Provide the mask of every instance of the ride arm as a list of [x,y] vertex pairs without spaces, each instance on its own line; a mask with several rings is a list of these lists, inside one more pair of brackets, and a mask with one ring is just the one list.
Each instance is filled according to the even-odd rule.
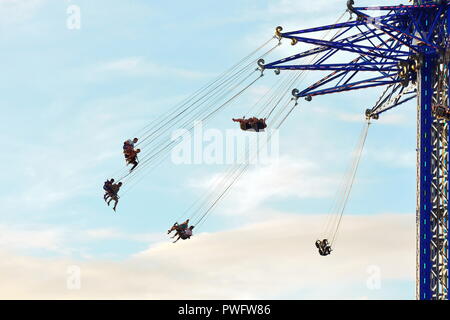
[[417,92],[415,84],[411,84],[407,87],[402,86],[400,83],[390,85],[386,88],[373,108],[366,111],[366,117],[370,119],[378,119],[380,114],[392,109],[405,103],[416,98],[417,98]]

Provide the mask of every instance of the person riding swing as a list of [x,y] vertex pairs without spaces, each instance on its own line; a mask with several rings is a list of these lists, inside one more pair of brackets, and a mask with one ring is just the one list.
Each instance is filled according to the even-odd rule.
[[133,140],[130,139],[124,142],[123,149],[124,153],[127,153],[129,150],[133,150],[136,143],[138,142],[138,138],[134,138]]
[[191,226],[189,227],[180,233],[178,234],[178,238],[172,243],[175,243],[181,239],[183,240],[187,240],[190,239],[193,234],[193,232],[194,226]]
[[244,131],[246,131],[250,129],[251,127],[249,125],[249,120],[244,117],[241,119],[236,119],[232,118],[233,122],[238,122],[240,125],[240,129]]
[[317,240],[315,244],[316,246],[319,250],[319,254],[322,256],[327,256],[331,254],[332,249],[330,244],[328,240],[326,239],[322,240]]
[[110,193],[112,193],[112,188],[111,188],[115,180],[114,179],[110,179],[110,180],[105,181],[103,188],[104,192],[105,190],[104,199],[106,203],[107,199],[108,198]]
[[126,157],[127,165],[131,164],[133,165],[131,169],[130,168],[130,172],[134,170],[138,165],[139,163],[137,155],[142,151],[140,149],[134,150],[134,149],[130,151],[124,156]]
[[252,129],[256,132],[260,132],[258,131],[263,130],[268,127],[267,126],[266,121],[268,119],[264,118],[259,119],[255,117],[253,117],[248,119],[244,119],[246,118],[244,117],[240,119],[236,119],[232,118],[233,122],[239,122],[241,130],[246,131]]
[[122,182],[120,182],[116,184],[112,184],[110,188],[110,192],[108,194],[106,198],[105,196],[105,201],[107,201],[108,206],[110,205],[111,201],[114,201],[115,203],[113,209],[115,212],[119,199],[118,193],[122,185]]
[[[168,230],[167,234],[169,234],[174,231],[179,232],[180,232],[188,228],[188,225],[190,221],[188,218],[186,221],[180,224],[177,223],[179,222],[175,222],[173,226]],[[176,236],[172,237],[173,238]]]
[[178,236],[178,239],[174,241],[174,243],[178,241],[180,238],[184,240],[185,240],[189,239],[192,235],[192,230],[194,229],[194,225],[189,227],[189,223],[190,221],[188,218],[186,221],[180,224],[177,223],[177,222],[173,225],[171,229],[169,229],[167,233],[169,234],[174,231],[175,231],[175,233],[173,237],[171,237],[172,239]]

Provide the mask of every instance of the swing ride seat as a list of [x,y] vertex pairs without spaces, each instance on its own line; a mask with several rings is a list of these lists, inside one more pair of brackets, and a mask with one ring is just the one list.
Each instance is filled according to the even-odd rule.
[[266,124],[264,119],[258,119],[257,123],[251,124],[247,121],[240,122],[240,126],[241,130],[251,132],[264,132],[267,127],[267,124]]
[[192,226],[188,228],[183,230],[180,233],[179,231],[180,237],[182,240],[186,240],[190,239],[193,235],[193,232],[191,231],[195,228]]
[[186,240],[190,239],[192,235],[188,235],[183,232],[183,233],[180,234],[180,236],[182,240]]
[[330,255],[332,250],[328,240],[326,239],[322,240],[317,240],[315,244],[316,246],[319,250],[319,254],[322,256],[326,256]]
[[258,133],[265,132],[265,130],[263,129],[257,128],[259,129],[249,128],[251,129],[247,129],[243,131],[250,132],[254,132]]

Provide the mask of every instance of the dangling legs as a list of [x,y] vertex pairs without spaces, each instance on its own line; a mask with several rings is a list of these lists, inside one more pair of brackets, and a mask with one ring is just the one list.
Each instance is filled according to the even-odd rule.
[[179,237],[172,243],[175,243],[181,239],[181,235],[177,236]]
[[181,236],[180,231],[178,230],[176,230],[176,232],[172,238],[171,236],[172,239],[176,237],[177,236]]
[[115,203],[113,209],[115,211],[116,211],[117,203],[118,205],[119,197],[116,195],[111,195],[111,197],[109,201],[108,202],[108,206],[109,206],[111,201],[114,201]]
[[133,166],[130,170],[131,173],[138,165],[140,163],[136,160],[138,159],[135,159],[129,163],[134,165]]
[[116,211],[116,208],[118,203],[118,199],[114,199],[115,203],[115,204],[113,208],[114,211]]
[[175,223],[172,227],[172,228],[168,230],[168,234],[169,234],[174,231],[175,231],[177,226],[178,226],[178,223]]

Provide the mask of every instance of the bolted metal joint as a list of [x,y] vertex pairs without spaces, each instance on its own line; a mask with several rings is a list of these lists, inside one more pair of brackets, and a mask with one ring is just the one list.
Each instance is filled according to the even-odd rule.
[[367,109],[365,113],[366,119],[369,120],[379,120],[379,114],[373,114],[372,111],[373,113],[372,109]]

